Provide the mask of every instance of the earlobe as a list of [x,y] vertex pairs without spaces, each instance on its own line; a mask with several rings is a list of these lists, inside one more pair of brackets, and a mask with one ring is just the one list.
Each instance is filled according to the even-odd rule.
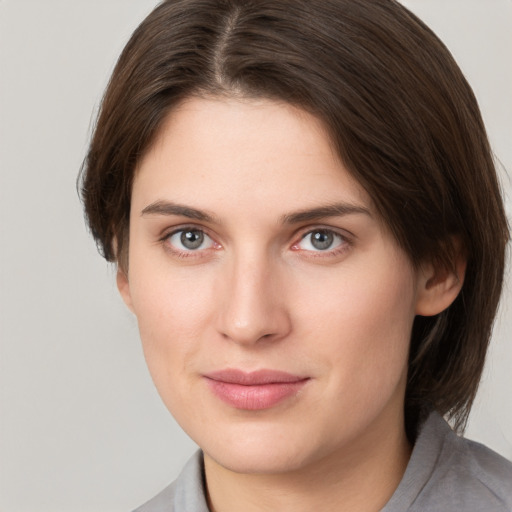
[[129,282],[128,277],[125,271],[119,268],[118,267],[116,278],[117,286],[120,294],[122,298],[126,305],[133,314],[134,312],[133,305],[131,297],[130,286]]
[[422,267],[419,272],[419,277],[416,308],[416,314],[423,316],[433,316],[439,314],[451,305],[458,295],[463,285],[466,267],[466,259],[460,254],[458,254],[453,268],[439,267],[429,264]]

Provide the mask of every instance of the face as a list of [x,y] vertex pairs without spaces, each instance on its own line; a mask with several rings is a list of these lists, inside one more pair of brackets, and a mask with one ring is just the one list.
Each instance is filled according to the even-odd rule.
[[172,111],[154,144],[141,160],[133,186],[128,272],[117,277],[121,293],[137,318],[147,364],[162,399],[181,426],[217,464],[241,472],[284,472],[304,467],[330,455],[346,454],[403,427],[403,403],[410,332],[420,298],[421,280],[374,211],[372,201],[336,156],[320,120],[292,106],[267,100],[191,99]]

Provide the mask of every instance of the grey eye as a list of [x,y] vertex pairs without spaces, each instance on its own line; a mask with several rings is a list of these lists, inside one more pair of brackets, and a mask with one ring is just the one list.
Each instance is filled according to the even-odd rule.
[[197,230],[185,230],[181,232],[180,239],[181,244],[187,249],[192,250],[199,248],[203,244],[204,240],[204,232]]
[[187,228],[176,231],[167,237],[168,243],[177,250],[183,252],[196,251],[210,248],[214,246],[214,242],[205,232],[200,229],[190,228]]
[[334,234],[331,232],[323,230],[318,230],[320,231],[315,231],[310,234],[311,245],[318,250],[324,250],[328,249],[333,245],[334,241]]
[[299,248],[303,250],[315,252],[326,252],[337,248],[347,243],[343,236],[333,230],[325,229],[316,229],[305,234],[297,246]]

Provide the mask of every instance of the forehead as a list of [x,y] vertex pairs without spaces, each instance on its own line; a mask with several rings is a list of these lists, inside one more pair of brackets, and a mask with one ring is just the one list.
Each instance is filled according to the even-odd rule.
[[272,205],[279,209],[296,209],[343,201],[371,206],[371,199],[348,171],[334,149],[326,128],[319,119],[303,110],[288,104],[265,99],[227,99],[192,97],[181,103],[169,113],[153,143],[139,163],[135,179],[132,199],[141,207],[159,199],[170,199],[200,207],[215,209],[228,204],[240,209],[259,206],[267,209]]

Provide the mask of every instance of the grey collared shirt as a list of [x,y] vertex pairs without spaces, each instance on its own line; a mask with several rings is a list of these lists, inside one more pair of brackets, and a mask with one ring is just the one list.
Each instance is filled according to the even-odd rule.
[[[422,426],[405,473],[396,491],[381,512],[512,512],[512,463],[484,446],[457,436],[439,414],[433,413]],[[144,505],[138,508],[135,512],[209,512],[205,496],[202,452],[198,451],[188,462],[179,476],[173,483]]]

